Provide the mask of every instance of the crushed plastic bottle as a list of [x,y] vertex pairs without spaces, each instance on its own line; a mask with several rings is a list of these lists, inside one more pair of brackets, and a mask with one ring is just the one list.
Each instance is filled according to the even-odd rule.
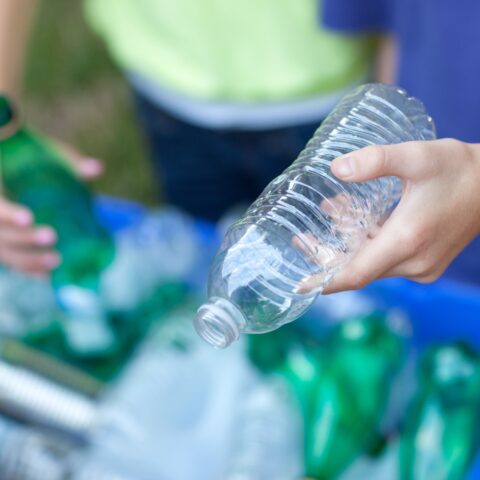
[[370,145],[399,143],[414,140],[431,140],[435,138],[434,124],[421,103],[399,88],[378,84],[368,84],[357,89],[343,99],[318,130],[294,163],[281,175],[271,182],[242,218],[229,229],[210,271],[209,286],[209,301],[201,306],[194,321],[197,332],[210,344],[219,348],[227,347],[243,333],[260,333],[273,330],[297,318],[308,308],[337,272],[346,264],[353,253],[359,249],[369,232],[399,201],[402,189],[400,180],[394,177],[385,177],[362,183],[342,183],[330,173],[330,164],[336,157]]
[[53,290],[48,280],[35,278],[8,269],[0,268],[0,332],[1,336],[19,337],[31,332],[40,331],[49,327],[54,317],[58,315],[58,309]]
[[61,480],[64,476],[65,471],[62,461],[67,454],[71,445],[67,446],[68,442],[56,442],[46,436],[18,424],[4,417],[0,417],[0,479],[5,480],[37,480],[41,478],[52,480]]
[[245,359],[241,344],[219,355],[200,340],[191,327],[191,317],[199,303],[189,304],[185,303],[172,311],[139,347],[134,357],[123,373],[101,399],[102,425],[91,435],[94,457],[120,465],[122,470],[135,472],[138,479],[145,480],[194,478],[198,480],[210,480],[219,478],[224,468],[224,460],[229,450],[229,441],[235,420],[239,396],[253,373]]
[[145,300],[161,283],[169,281],[183,281],[187,279],[196,265],[200,250],[193,221],[189,216],[174,208],[164,208],[151,211],[144,216],[141,221],[123,230],[119,231],[115,239],[116,249],[116,255],[114,260],[102,275],[101,284],[102,296],[108,309],[114,311],[126,311],[135,309],[141,301]]
[[44,432],[21,425],[4,417],[0,417],[0,479],[5,480],[63,480],[67,479],[76,480],[138,480],[138,478],[114,473],[112,466],[104,466],[90,460],[87,454],[78,445],[69,442],[60,436],[49,435]]
[[304,470],[303,461],[303,433],[302,420],[299,407],[294,396],[286,382],[278,376],[267,379],[263,379],[248,390],[242,398],[242,403],[234,433],[235,439],[227,472],[221,479],[228,480],[295,480],[300,478]]

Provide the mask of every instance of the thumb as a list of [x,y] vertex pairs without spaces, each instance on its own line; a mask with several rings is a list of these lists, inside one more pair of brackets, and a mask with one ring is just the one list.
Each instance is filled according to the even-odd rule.
[[103,163],[98,159],[84,155],[75,148],[68,144],[62,142],[56,141],[56,145],[60,153],[64,156],[71,166],[76,174],[81,178],[87,180],[93,180],[99,177],[103,172]]
[[418,179],[424,175],[425,166],[420,157],[424,156],[425,150],[424,144],[428,142],[408,142],[404,143],[391,145],[380,145],[370,146],[337,158],[331,163],[331,171],[338,178],[347,182],[362,182],[383,176],[396,176],[406,180],[413,180]]

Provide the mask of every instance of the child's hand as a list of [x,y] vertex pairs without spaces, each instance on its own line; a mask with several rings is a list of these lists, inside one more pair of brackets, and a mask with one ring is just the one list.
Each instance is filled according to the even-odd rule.
[[58,254],[51,249],[56,240],[56,233],[49,227],[33,227],[33,216],[29,210],[0,197],[0,262],[9,267],[33,274],[39,275],[44,274],[56,267],[60,260]]
[[466,245],[480,233],[480,145],[467,144],[450,139],[429,142],[411,142],[395,145],[369,147],[337,159],[332,164],[332,171],[339,179],[349,182],[360,182],[383,176],[398,176],[404,182],[404,194],[398,206],[373,238],[366,241],[362,248],[336,276],[325,290],[325,294],[361,288],[378,278],[402,276],[424,283],[435,281]]
[[85,155],[78,151],[75,147],[63,142],[54,139],[54,145],[56,145],[59,151],[68,161],[76,174],[81,180],[88,181],[94,180],[101,176],[103,172],[103,163],[99,160]]
[[[56,232],[50,226],[35,226],[32,212],[26,207],[13,203],[0,195],[0,263],[8,267],[28,273],[41,276],[45,275],[58,266],[61,260],[59,254],[54,249],[57,238]],[[71,163],[74,170],[79,177],[86,180],[95,178],[102,173],[102,163],[95,159],[84,157],[72,148],[63,144],[57,144],[59,149]]]

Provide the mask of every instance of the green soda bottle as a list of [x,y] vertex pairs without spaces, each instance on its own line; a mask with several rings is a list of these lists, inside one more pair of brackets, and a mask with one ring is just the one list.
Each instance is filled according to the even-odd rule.
[[271,375],[278,375],[284,378],[291,387],[301,408],[302,413],[305,419],[309,411],[312,395],[312,391],[315,387],[319,377],[322,373],[324,365],[325,349],[323,345],[303,332],[294,324],[289,324],[280,329],[261,335],[251,335],[248,339],[248,355],[251,362],[261,373]]
[[289,324],[280,329],[276,330],[263,335],[251,335],[247,337],[248,357],[252,364],[261,372],[267,374],[273,373],[284,367],[288,360],[289,352],[303,341],[296,325]]
[[388,327],[384,316],[370,315],[349,320],[340,325],[338,331],[331,337],[331,351],[327,353],[323,370],[320,375],[310,404],[311,409],[306,419],[305,461],[307,477],[320,480],[335,479],[357,458],[374,447],[379,437],[379,428],[384,416],[388,401],[390,384],[392,376],[400,366],[404,357],[404,339]]
[[52,280],[59,303],[65,314],[64,324],[67,344],[76,355],[84,356],[103,354],[113,347],[115,341],[99,292],[100,273],[114,258],[114,245],[111,238],[95,218],[91,193],[77,178],[59,153],[44,139],[18,123],[12,107],[7,98],[0,95],[0,166],[4,194],[10,199],[31,209],[37,224],[51,225],[56,231],[58,238],[57,246],[63,261],[52,273]]
[[465,344],[454,345],[432,347],[425,355],[420,366],[419,378],[420,388],[416,397],[412,403],[401,439],[400,448],[400,480],[459,480],[464,479],[479,447],[480,433],[480,360],[478,354]]

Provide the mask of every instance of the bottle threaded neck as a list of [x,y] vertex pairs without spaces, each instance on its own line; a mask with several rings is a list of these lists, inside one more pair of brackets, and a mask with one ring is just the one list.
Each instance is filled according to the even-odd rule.
[[212,346],[221,349],[228,347],[230,344],[239,339],[241,331],[244,327],[246,323],[245,319],[242,313],[234,304],[227,300],[219,297],[211,297],[209,301],[201,306],[198,310],[194,320],[194,327],[199,336]]

